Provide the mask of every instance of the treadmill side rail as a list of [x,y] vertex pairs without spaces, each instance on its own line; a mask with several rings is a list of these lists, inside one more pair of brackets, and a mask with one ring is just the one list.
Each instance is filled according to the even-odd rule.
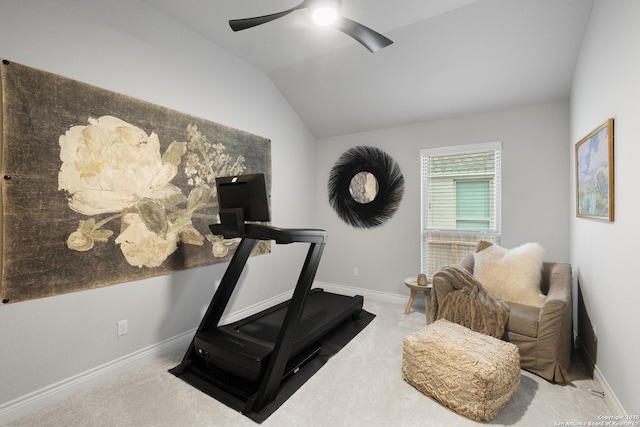
[[274,399],[286,366],[292,351],[297,327],[301,319],[307,297],[317,270],[324,247],[324,243],[311,243],[288,309],[274,349],[268,363],[264,378],[262,382],[255,402],[256,410],[260,411],[270,402]]

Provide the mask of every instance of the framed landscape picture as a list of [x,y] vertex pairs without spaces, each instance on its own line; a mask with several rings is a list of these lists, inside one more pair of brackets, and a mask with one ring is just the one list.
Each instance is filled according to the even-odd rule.
[[614,218],[614,120],[611,118],[589,134],[576,144],[575,149],[576,177],[576,213],[578,217],[601,219],[613,222]]

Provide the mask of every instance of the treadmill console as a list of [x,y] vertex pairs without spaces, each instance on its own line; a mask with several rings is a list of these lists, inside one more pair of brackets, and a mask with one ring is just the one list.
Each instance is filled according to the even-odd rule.
[[245,222],[267,222],[271,219],[270,214],[269,199],[266,178],[263,173],[221,177],[216,177],[216,185],[219,208],[220,221],[223,226],[230,228],[237,228],[240,232],[244,231]]

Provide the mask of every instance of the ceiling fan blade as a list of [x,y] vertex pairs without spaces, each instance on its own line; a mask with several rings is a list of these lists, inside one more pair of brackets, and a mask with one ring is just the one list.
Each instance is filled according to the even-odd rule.
[[307,1],[305,0],[300,4],[287,10],[280,12],[272,14],[256,17],[240,19],[229,20],[229,24],[233,31],[238,31],[254,27],[271,21],[285,16],[294,11],[308,7],[307,6]]
[[359,23],[344,17],[340,17],[333,26],[335,28],[350,36],[360,43],[372,53],[385,47],[393,43],[393,41],[379,33]]

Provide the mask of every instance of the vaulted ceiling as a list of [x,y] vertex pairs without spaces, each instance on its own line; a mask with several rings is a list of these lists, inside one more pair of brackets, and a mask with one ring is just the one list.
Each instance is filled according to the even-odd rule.
[[348,36],[332,28],[318,27],[312,24],[306,10],[297,11],[269,23],[234,33],[227,24],[229,19],[252,17],[283,11],[299,4],[300,0],[140,0],[165,15],[265,72],[317,138],[322,138],[528,104],[568,99],[574,70],[593,0],[342,0],[342,14],[367,26],[394,40],[393,44],[373,54]]

